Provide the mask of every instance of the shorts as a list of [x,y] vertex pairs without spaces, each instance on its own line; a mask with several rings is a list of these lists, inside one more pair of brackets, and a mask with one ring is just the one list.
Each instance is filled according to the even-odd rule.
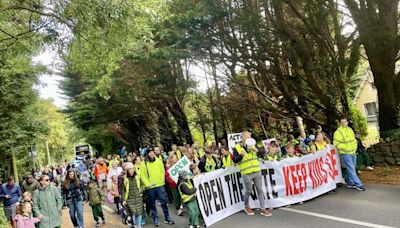
[[10,223],[10,221],[15,219],[16,215],[16,204],[13,204],[9,206],[5,206],[4,209],[5,214],[7,221],[9,221]]

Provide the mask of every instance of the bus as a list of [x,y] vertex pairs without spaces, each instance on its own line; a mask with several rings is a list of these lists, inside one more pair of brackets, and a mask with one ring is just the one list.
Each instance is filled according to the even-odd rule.
[[88,144],[85,145],[79,145],[75,146],[75,160],[81,160],[85,159],[87,160],[93,157],[93,152],[90,145]]

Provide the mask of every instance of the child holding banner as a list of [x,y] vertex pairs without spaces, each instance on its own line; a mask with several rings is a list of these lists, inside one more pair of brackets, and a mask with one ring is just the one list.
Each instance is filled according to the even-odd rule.
[[297,155],[294,147],[294,145],[290,144],[289,143],[286,147],[287,155],[286,153],[285,158],[287,158],[298,157],[298,153]]
[[274,161],[278,161],[280,160],[279,155],[279,148],[276,142],[274,141],[272,142],[271,142],[269,146],[269,150],[267,156],[267,160]]
[[200,228],[199,222],[200,212],[198,204],[196,197],[196,193],[197,189],[194,186],[191,179],[190,178],[187,171],[183,170],[182,169],[179,173],[178,186],[179,192],[181,196],[182,202],[187,206],[189,214],[189,224],[190,228]]

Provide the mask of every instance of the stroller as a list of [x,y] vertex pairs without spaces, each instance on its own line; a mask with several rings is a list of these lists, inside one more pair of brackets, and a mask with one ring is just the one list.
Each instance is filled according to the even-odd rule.
[[135,225],[132,217],[129,212],[129,208],[126,206],[125,206],[120,209],[120,213],[122,217],[122,222],[130,227],[135,227]]

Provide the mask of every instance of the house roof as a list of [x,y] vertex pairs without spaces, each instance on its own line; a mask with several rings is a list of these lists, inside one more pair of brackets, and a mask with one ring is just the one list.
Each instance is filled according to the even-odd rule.
[[355,96],[353,100],[353,103],[355,103],[359,97],[361,93],[362,90],[368,81],[368,78],[372,76],[372,74],[370,70],[367,70],[357,90]]

